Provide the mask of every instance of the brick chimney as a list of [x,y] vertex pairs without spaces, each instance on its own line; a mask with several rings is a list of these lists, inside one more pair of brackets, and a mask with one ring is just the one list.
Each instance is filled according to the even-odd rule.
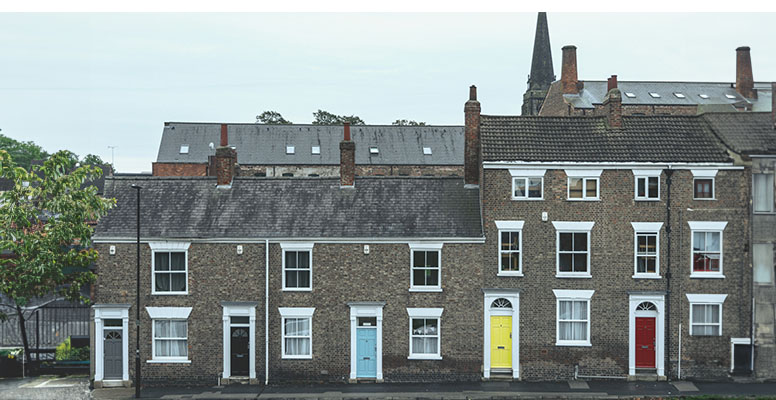
[[576,46],[570,45],[562,47],[562,59],[561,82],[563,90],[563,94],[578,94],[580,85],[578,80],[577,69]]
[[622,99],[620,90],[617,86],[616,75],[614,75],[608,79],[608,86],[610,89],[607,94],[606,98],[603,103],[604,109],[606,113],[608,125],[612,128],[622,128],[623,124],[622,117]]
[[607,81],[607,93],[614,88],[616,88],[618,87],[617,80],[617,75],[611,75],[611,76]]
[[340,143],[340,182],[341,188],[354,188],[355,172],[355,143],[351,140],[350,129],[350,124],[346,122],[344,125],[344,139]]
[[230,187],[236,172],[237,156],[236,150],[228,146],[228,132],[226,124],[221,124],[221,145],[216,149],[215,162],[215,167],[217,179],[217,186],[220,188],[226,188]]
[[470,88],[470,94],[469,99],[465,104],[464,110],[465,114],[465,155],[464,176],[466,185],[479,185],[480,169],[480,121],[481,107],[479,101],[477,101],[477,95],[476,86],[472,85]]
[[736,57],[736,89],[739,94],[746,98],[757,98],[757,93],[754,89],[754,85],[751,60],[750,49],[748,46],[743,46],[736,49],[737,54]]

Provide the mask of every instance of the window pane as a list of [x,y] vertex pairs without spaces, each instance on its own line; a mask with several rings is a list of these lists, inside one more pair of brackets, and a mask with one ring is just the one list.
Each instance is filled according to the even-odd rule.
[[774,266],[773,249],[771,244],[754,244],[753,252],[754,274],[754,281],[760,283],[773,283],[773,278]]
[[754,211],[763,212],[768,212],[773,210],[774,196],[774,174],[754,174]]
[[524,178],[516,178],[514,179],[515,189],[515,197],[525,197],[527,192],[526,189],[526,179]]
[[587,233],[574,233],[573,236],[574,243],[573,248],[574,251],[586,251],[587,249]]
[[155,273],[155,291],[170,291],[170,273]]
[[414,267],[424,267],[425,265],[425,252],[421,251],[414,251],[413,254],[413,263]]
[[229,321],[233,324],[249,324],[249,317],[245,316],[231,316]]
[[649,177],[648,180],[649,184],[648,189],[648,197],[651,198],[658,198],[659,177]]
[[424,319],[412,319],[412,323],[413,335],[419,335],[423,334],[424,331],[425,321]]
[[693,315],[692,319],[692,323],[702,323],[706,322],[705,315],[705,305],[699,304],[693,304],[692,307],[692,311]]
[[573,257],[573,263],[574,261],[573,270],[575,272],[587,272],[587,254],[574,254]]
[[572,318],[579,320],[587,320],[587,301],[573,301],[573,309]]
[[519,271],[520,269],[520,258],[519,253],[511,253],[510,256],[511,261],[510,264],[510,270],[513,271]]
[[170,283],[172,291],[186,291],[186,277],[185,273],[170,273],[171,282]]
[[438,267],[439,261],[439,253],[436,251],[429,251],[424,253],[426,253],[426,264],[428,267],[432,267],[434,268]]
[[542,196],[541,189],[542,191],[542,178],[529,178],[529,187],[528,198],[541,198]]
[[700,251],[705,250],[705,237],[706,237],[704,232],[693,232],[693,250],[696,251]]
[[438,333],[438,320],[436,319],[426,319],[425,321],[426,327],[425,334],[428,335],[437,335]]
[[310,342],[310,338],[286,338],[285,343],[285,349],[286,355],[296,356],[307,355],[311,355]]
[[637,178],[637,196],[640,197],[645,197],[646,193],[645,182],[645,178]]
[[573,235],[572,233],[561,233],[559,234],[560,238],[560,243],[559,247],[561,251],[572,251],[573,247],[572,243]]
[[306,251],[299,251],[301,252],[297,252],[297,268],[302,268],[307,269],[309,268],[309,264],[310,252]]
[[712,187],[713,183],[712,179],[695,179],[694,184],[694,198],[712,198]]
[[171,254],[171,270],[178,271],[185,271],[185,252],[175,252]]
[[297,268],[297,252],[292,251],[288,251],[284,254],[286,254],[286,258],[285,260],[286,264],[286,268]]
[[414,269],[413,272],[413,285],[417,286],[421,286],[426,285],[425,274],[425,269]]
[[569,190],[569,198],[582,198],[583,186],[583,182],[582,178],[569,178],[568,182]]
[[438,280],[438,270],[434,269],[426,269],[425,272],[425,277],[426,285],[435,286],[437,286],[439,281]]
[[287,271],[285,272],[286,282],[286,287],[293,288],[299,287],[298,286],[297,271]]
[[169,253],[165,252],[155,252],[155,258],[154,267],[156,271],[167,271],[170,269],[169,262]]
[[299,288],[310,288],[310,272],[308,271],[297,271],[297,283]]
[[166,320],[154,320],[154,338],[164,338],[170,336],[170,321]]
[[502,250],[511,250],[515,251],[519,250],[519,239],[520,235],[519,232],[503,232],[502,235]]
[[509,250],[510,248],[510,232],[502,232],[501,235],[501,249],[504,250]]
[[597,188],[598,180],[596,179],[587,179],[586,182],[586,197],[597,197]]
[[720,232],[708,232],[706,235],[706,251],[720,251]]
[[559,301],[559,319],[562,320],[567,320],[571,319],[572,313],[572,302],[570,301]]
[[566,254],[559,254],[559,271],[562,272],[571,272],[572,270],[572,259],[573,255],[568,253]]

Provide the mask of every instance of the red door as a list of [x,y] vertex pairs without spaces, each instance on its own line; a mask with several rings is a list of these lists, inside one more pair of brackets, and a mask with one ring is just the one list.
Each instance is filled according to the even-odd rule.
[[636,349],[635,353],[636,361],[636,368],[655,368],[656,366],[655,336],[656,320],[654,317],[636,317]]

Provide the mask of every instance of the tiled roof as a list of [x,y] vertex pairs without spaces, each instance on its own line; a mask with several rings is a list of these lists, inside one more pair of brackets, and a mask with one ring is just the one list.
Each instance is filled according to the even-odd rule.
[[[339,144],[343,137],[343,126],[307,125],[228,124],[229,146],[236,146],[239,164],[278,165],[339,165]],[[356,143],[356,163],[360,165],[463,165],[464,134],[462,126],[399,126],[359,125],[351,127],[352,140]],[[207,163],[208,156],[216,154],[210,145],[218,146],[220,142],[220,123],[189,123],[169,122],[164,128],[156,162],[165,163]],[[313,154],[311,150],[314,145],[320,148],[320,154]],[[294,154],[287,154],[286,146],[294,146]],[[188,145],[187,153],[181,153],[181,145]],[[431,154],[424,154],[424,147],[431,148]],[[377,147],[377,153],[370,152],[370,147]]]
[[105,184],[106,196],[117,198],[117,206],[99,221],[94,238],[133,238],[136,234],[136,196],[132,183],[141,186],[141,236],[156,238],[292,238],[299,241],[308,238],[362,238],[366,239],[397,238],[417,239],[428,238],[482,238],[478,190],[465,188],[462,178],[442,177],[382,177],[356,178],[354,189],[340,189],[339,179],[273,178],[237,177],[229,189],[217,189],[215,178],[185,177],[108,177]]
[[623,116],[623,129],[609,128],[605,117],[538,117],[492,116],[482,115],[481,120],[481,141],[484,161],[601,162],[730,162],[729,158],[724,148],[701,120],[695,116]]
[[776,131],[773,126],[772,113],[756,112],[750,113],[732,112],[730,113],[713,113],[703,114],[703,118],[726,145],[730,146],[733,150],[739,153],[758,154],[776,154]]

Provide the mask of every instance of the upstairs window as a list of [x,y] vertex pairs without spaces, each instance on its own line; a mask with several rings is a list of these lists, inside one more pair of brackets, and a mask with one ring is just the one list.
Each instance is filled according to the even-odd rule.
[[694,169],[691,171],[693,175],[693,198],[696,200],[715,200],[715,178],[718,171],[715,169]]
[[313,244],[309,243],[304,244],[300,243],[281,243],[283,255],[282,264],[283,262],[283,290],[292,291],[308,291],[312,290],[312,252]]
[[410,244],[411,256],[411,282],[410,291],[441,291],[441,244]]
[[659,222],[633,222],[632,224],[635,234],[635,243],[634,253],[635,263],[634,267],[635,269],[633,278],[660,278],[659,271],[660,252],[659,242],[660,230],[663,224]]
[[553,224],[556,229],[557,240],[556,271],[556,277],[569,277],[590,278],[590,235],[594,222],[562,222],[554,221]]
[[755,173],[757,174],[753,174],[754,210],[756,212],[774,212],[774,174]]
[[567,200],[599,200],[599,178],[603,170],[565,170],[568,178],[567,185]]
[[169,241],[171,242],[149,242],[152,252],[152,275],[151,273],[152,294],[159,295],[176,295],[188,293],[188,279],[187,256],[188,250],[190,243]]
[[635,178],[635,200],[660,200],[660,178],[661,170],[633,170]]
[[522,233],[523,221],[494,221],[499,231],[499,268],[498,275],[503,276],[522,276]]
[[546,171],[547,170],[509,170],[512,177],[512,200],[543,200],[543,177]]
[[723,230],[728,222],[698,221],[688,221],[691,231],[692,262],[691,278],[723,278]]

